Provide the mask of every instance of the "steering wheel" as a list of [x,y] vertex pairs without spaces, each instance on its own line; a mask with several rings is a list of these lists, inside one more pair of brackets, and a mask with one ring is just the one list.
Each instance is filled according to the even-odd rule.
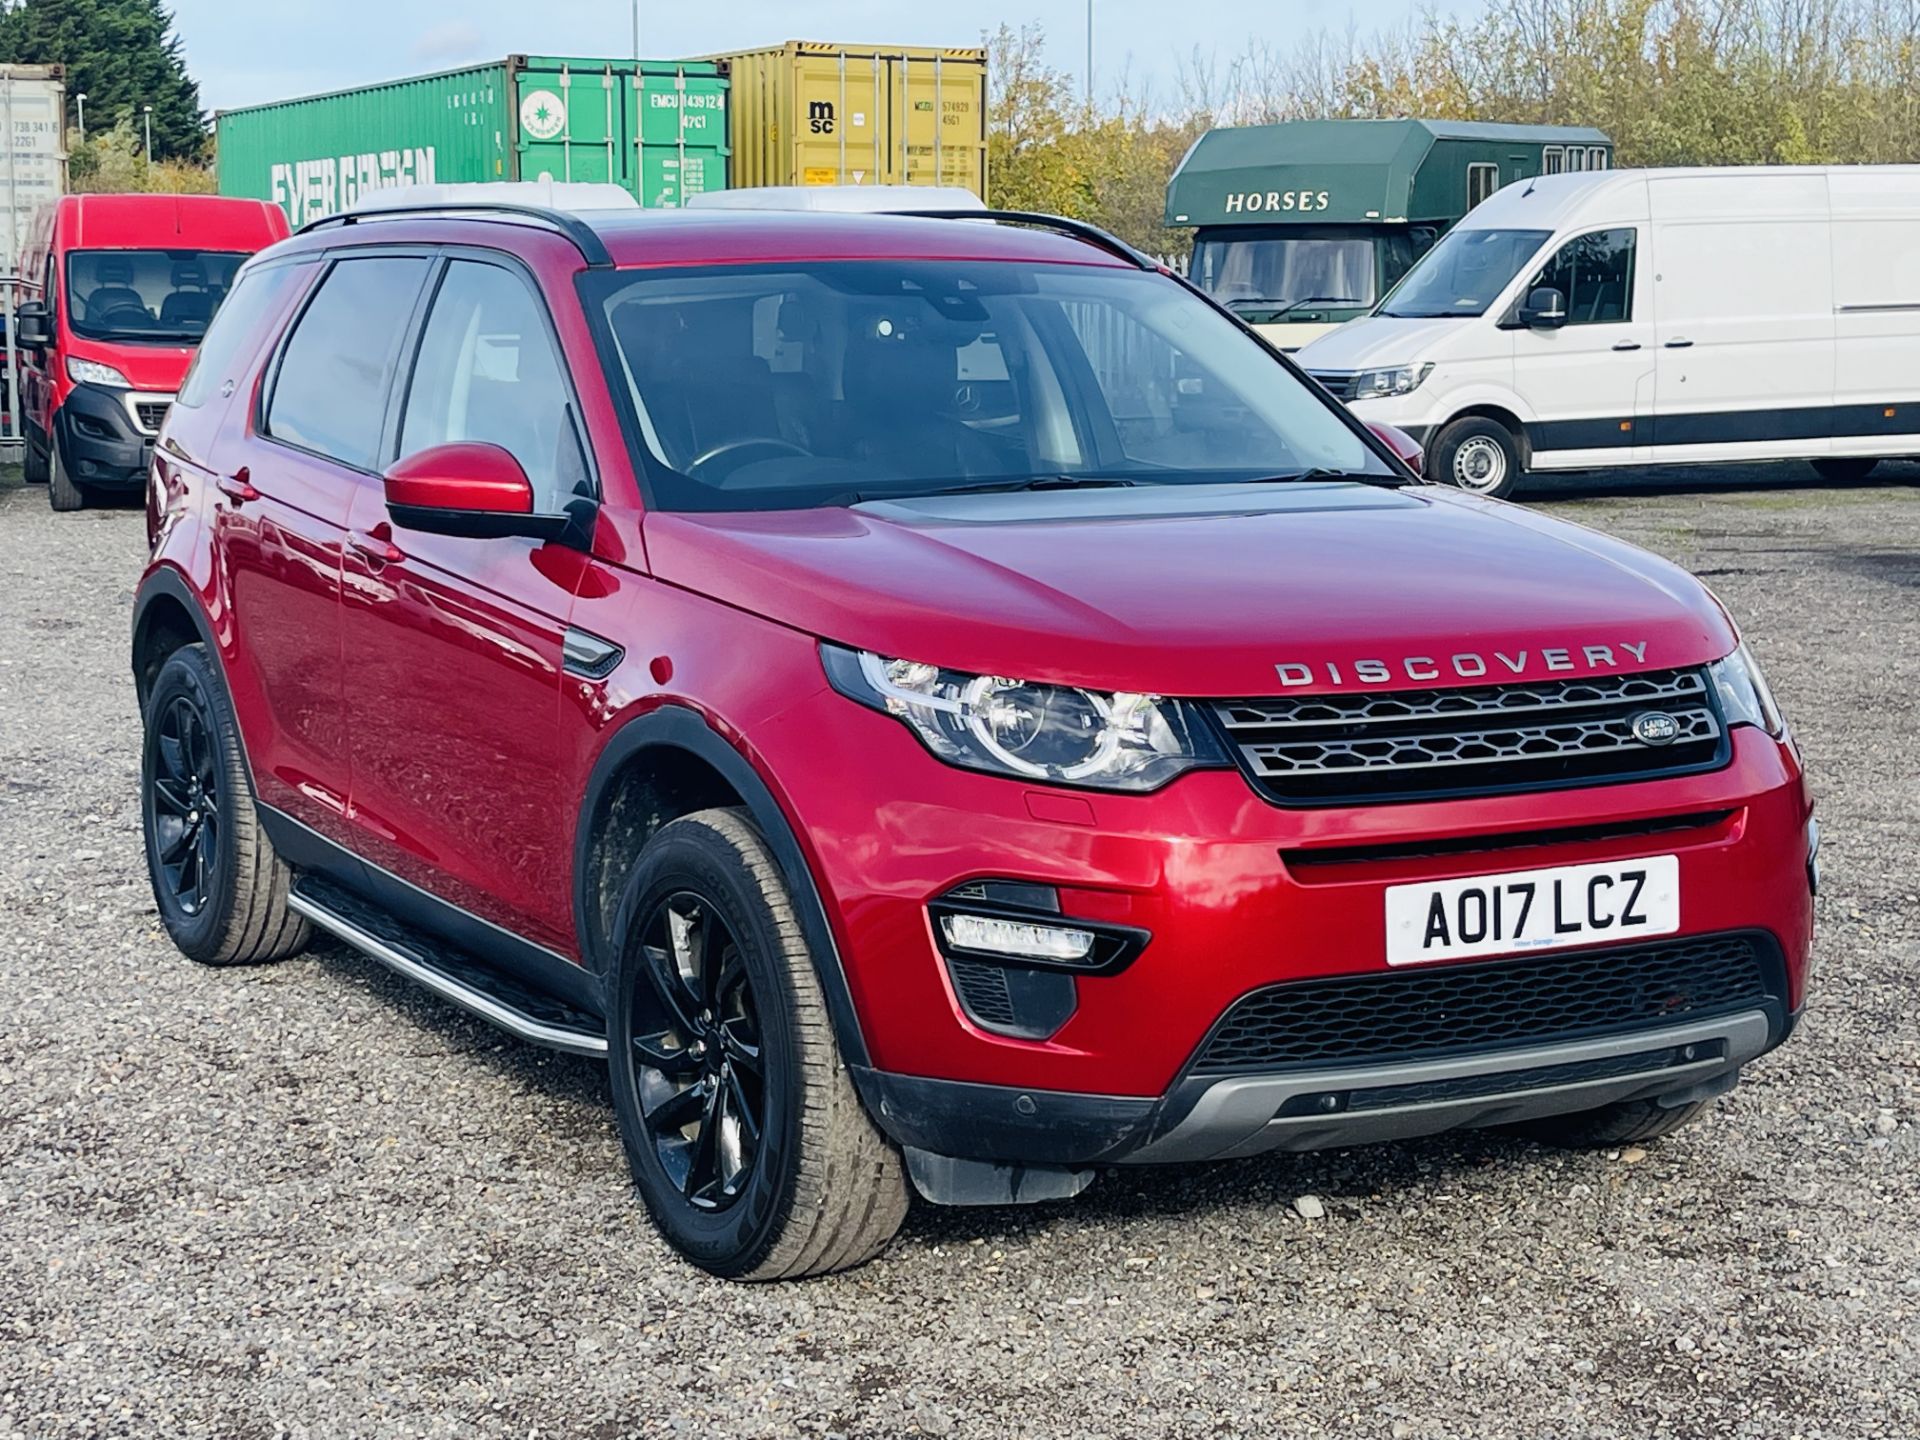
[[[810,452],[786,440],[772,437],[748,437],[728,441],[712,446],[694,459],[687,467],[688,474],[694,475],[715,460],[744,451],[768,451],[766,458],[773,458],[779,455],[790,455],[802,458],[811,458]],[[736,459],[734,468],[745,462]]]
[[124,301],[109,306],[102,315],[88,317],[93,323],[124,325],[131,319],[136,325],[151,326],[154,322],[152,313],[143,306]]

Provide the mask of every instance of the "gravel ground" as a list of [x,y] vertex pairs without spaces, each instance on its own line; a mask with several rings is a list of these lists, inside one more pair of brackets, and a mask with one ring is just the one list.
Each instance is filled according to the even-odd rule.
[[1799,470],[1555,487],[1551,511],[1643,542],[1701,571],[1743,619],[1797,727],[1818,783],[1827,841],[1816,1004],[1801,1033],[1702,1123],[1649,1150],[1573,1156],[1482,1133],[1345,1153],[1108,1175],[1076,1203],[1038,1210],[917,1211],[885,1257],[848,1277],[765,1289],[715,1283],[671,1259],[628,1194],[601,1068],[511,1043],[336,946],[269,969],[218,973],[190,966],[164,940],[148,895],[136,824],[137,729],[124,638],[143,543],[136,511],[51,515],[42,491],[0,486],[0,984],[0,1436],[988,1436],[1833,1437],[1920,1435],[1920,1037],[1912,976],[1920,966],[1920,788],[1914,755],[1920,651],[1920,467],[1898,468],[1885,488],[1801,485]]

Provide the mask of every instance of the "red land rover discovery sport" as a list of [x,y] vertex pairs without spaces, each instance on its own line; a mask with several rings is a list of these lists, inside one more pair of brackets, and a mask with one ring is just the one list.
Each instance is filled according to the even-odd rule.
[[915,1189],[934,1202],[999,1203],[1071,1196],[1103,1167],[1301,1150],[1498,1124],[1573,1145],[1649,1140],[1684,1123],[1790,1031],[1805,1001],[1817,835],[1794,744],[1729,615],[1682,570],[1600,533],[1420,482],[1393,449],[1205,298],[1111,239],[1061,221],[750,212],[559,214],[498,207],[322,221],[245,265],[169,415],[154,468],[131,652],[143,709],[145,842],[161,917],[184,953],[214,965],[291,956],[320,928],[528,1041],[605,1058],[635,1183],[664,1236],[695,1263],[729,1277],[799,1276],[859,1264],[888,1242]]

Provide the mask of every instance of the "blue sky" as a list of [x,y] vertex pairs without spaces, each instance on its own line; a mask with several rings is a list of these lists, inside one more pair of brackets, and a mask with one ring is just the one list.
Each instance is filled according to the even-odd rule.
[[[628,0],[463,0],[458,6],[436,7],[385,0],[174,0],[176,25],[208,109],[252,104],[522,53],[621,55],[630,53],[632,10]],[[970,45],[1000,23],[1038,22],[1046,28],[1051,62],[1078,75],[1084,66],[1086,0],[939,0],[908,4],[863,0],[691,0],[642,0],[642,53],[662,57],[746,48],[798,38],[853,42]],[[1170,91],[1180,63],[1198,49],[1228,60],[1256,37],[1282,47],[1309,31],[1358,25],[1362,33],[1403,23],[1417,8],[1472,13],[1483,0],[1188,0],[1095,0],[1095,77],[1115,78],[1124,69]]]

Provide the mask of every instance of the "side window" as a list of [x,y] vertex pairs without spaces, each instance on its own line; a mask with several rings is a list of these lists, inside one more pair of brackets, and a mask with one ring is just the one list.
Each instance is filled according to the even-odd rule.
[[542,306],[524,280],[504,267],[480,262],[455,261],[448,265],[425,328],[405,408],[399,451],[402,457],[439,444],[470,441],[497,444],[515,456],[533,484],[536,511],[558,512],[587,477],[570,396],[554,352]]
[[303,268],[289,263],[247,272],[218,311],[196,353],[174,404],[182,408],[195,408],[207,402],[228,379],[235,379],[234,368],[244,359],[243,349],[287,289],[291,279]]
[[1473,208],[1493,194],[1499,187],[1499,168],[1497,164],[1481,163],[1468,165],[1468,209]]
[[1636,231],[1631,227],[1598,231],[1579,236],[1563,245],[1528,284],[1527,290],[1544,287],[1558,289],[1566,298],[1568,326],[1621,322],[1631,320],[1635,240]]
[[281,356],[265,418],[267,434],[365,471],[378,461],[385,405],[400,345],[429,263],[422,257],[355,257],[336,262],[297,322]]

